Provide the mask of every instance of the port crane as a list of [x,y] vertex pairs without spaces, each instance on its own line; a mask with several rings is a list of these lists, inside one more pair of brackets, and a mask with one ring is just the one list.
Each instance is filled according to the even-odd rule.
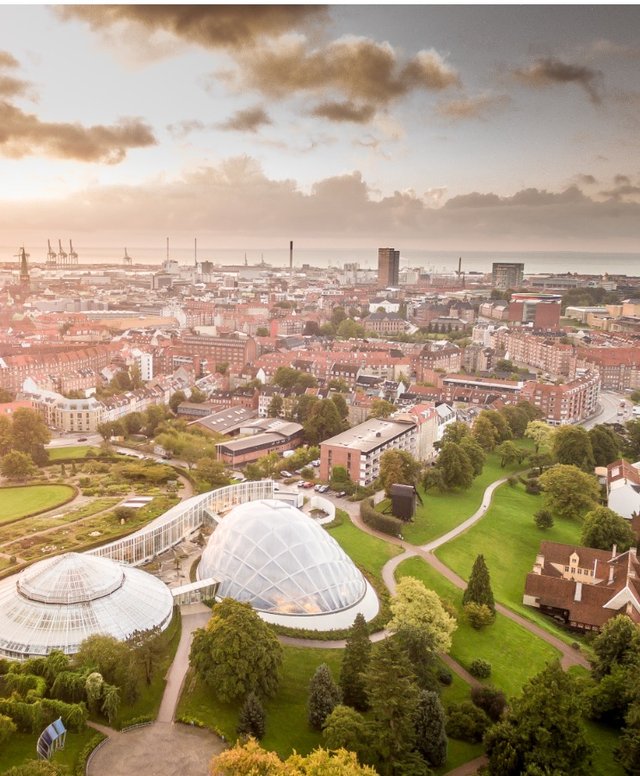
[[70,238],[69,242],[70,246],[70,250],[68,256],[68,263],[71,264],[77,265],[78,263],[78,256],[77,252],[74,251],[72,243],[72,241]]
[[122,260],[123,264],[126,266],[131,266],[132,264],[132,257],[129,256],[127,252],[127,248],[125,246],[124,251],[124,256]]
[[46,267],[52,267],[56,266],[57,262],[57,254],[53,250],[51,246],[50,240],[48,238],[48,250],[46,260]]
[[61,266],[66,266],[68,259],[68,254],[64,251],[62,247],[61,241],[59,238],[59,250],[57,258],[58,258],[58,264]]

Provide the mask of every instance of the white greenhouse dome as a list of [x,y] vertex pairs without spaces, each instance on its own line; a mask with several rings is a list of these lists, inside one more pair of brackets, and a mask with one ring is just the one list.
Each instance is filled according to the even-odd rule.
[[[237,506],[221,519],[209,541],[198,568],[198,578],[212,577],[220,581],[217,596],[248,602],[268,621],[320,630],[350,626],[359,610],[369,619],[378,612],[377,598],[362,574],[334,539],[310,517],[295,507],[278,500],[266,499],[250,502]],[[339,623],[334,616],[343,613]]]
[[125,641],[135,632],[158,627],[163,630],[170,624],[173,610],[173,599],[170,591],[160,580],[141,570],[119,564],[109,559],[85,554],[68,553],[37,562],[16,577],[0,581],[0,655],[20,659],[47,654],[56,649],[69,654],[77,652],[83,640],[92,635],[109,635]]

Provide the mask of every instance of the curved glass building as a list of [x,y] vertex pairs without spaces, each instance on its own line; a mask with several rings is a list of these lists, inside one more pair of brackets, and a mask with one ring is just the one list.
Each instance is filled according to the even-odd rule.
[[157,627],[165,629],[171,621],[173,606],[172,594],[163,582],[142,570],[121,565],[109,559],[78,553],[68,553],[40,561],[22,572],[19,576],[0,581],[0,655],[16,659],[45,655],[54,650],[60,650],[68,654],[76,653],[83,640],[95,634],[109,635],[121,640],[127,639],[136,631],[142,631]]
[[338,544],[319,524],[296,508],[281,501],[266,499],[246,503],[234,508],[220,521],[203,554],[198,570],[199,578],[213,577],[221,581],[217,595],[248,602],[260,612],[288,615],[313,615],[332,614],[355,606],[364,598],[367,588],[365,578]]

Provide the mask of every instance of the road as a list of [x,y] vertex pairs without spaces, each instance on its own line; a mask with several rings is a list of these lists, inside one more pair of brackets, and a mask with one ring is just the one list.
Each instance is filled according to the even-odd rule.
[[[623,423],[631,419],[632,415],[632,404],[624,394],[617,393],[610,391],[601,391],[599,401],[602,411],[594,417],[580,424],[587,429],[593,428],[595,425],[614,422]],[[625,406],[623,415],[618,415],[621,400],[625,400]]]

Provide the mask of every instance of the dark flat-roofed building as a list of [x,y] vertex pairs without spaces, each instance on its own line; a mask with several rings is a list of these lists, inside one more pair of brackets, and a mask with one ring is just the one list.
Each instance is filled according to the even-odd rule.
[[249,435],[230,441],[221,442],[216,445],[218,459],[223,460],[228,466],[237,466],[255,461],[262,456],[274,451],[279,453],[297,448],[302,443],[303,428],[300,424],[276,418],[266,418],[242,424],[240,431]]
[[204,417],[191,421],[188,425],[195,425],[208,431],[224,435],[231,436],[239,433],[241,428],[249,421],[257,418],[257,411],[249,408],[236,406],[211,413]]

